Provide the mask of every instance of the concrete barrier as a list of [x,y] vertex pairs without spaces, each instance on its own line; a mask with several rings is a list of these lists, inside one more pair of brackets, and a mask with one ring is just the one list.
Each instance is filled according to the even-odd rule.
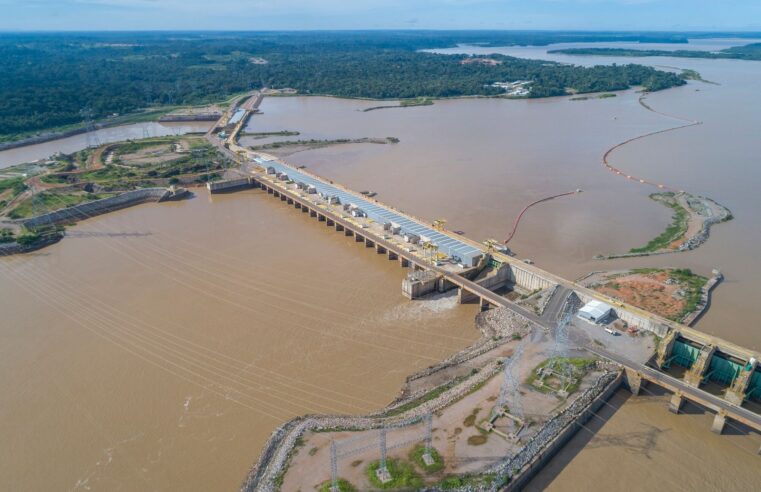
[[509,264],[509,280],[515,284],[529,291],[542,290],[552,287],[557,284],[550,280],[528,270],[523,269],[514,264]]
[[620,386],[623,380],[622,372],[616,373],[607,373],[598,380],[596,384],[579,397],[565,410],[544,425],[543,429],[533,438],[529,441],[515,457],[496,467],[495,472],[501,476],[511,476],[509,484],[502,490],[506,492],[520,491],[565,445]]
[[231,179],[207,183],[207,189],[211,194],[230,191],[243,188],[248,188],[253,186],[253,180],[248,177]]
[[126,192],[116,196],[77,205],[27,219],[17,221],[27,228],[33,228],[74,222],[112,211],[148,202],[158,202],[173,196],[173,192],[166,188],[147,188]]

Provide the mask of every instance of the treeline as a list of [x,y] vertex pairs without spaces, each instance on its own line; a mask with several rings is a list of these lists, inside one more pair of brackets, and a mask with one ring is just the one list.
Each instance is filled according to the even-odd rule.
[[556,53],[572,55],[589,55],[625,57],[645,57],[660,56],[688,58],[725,59],[756,60],[761,61],[761,43],[755,43],[742,46],[732,47],[717,51],[685,50],[664,50],[609,48],[581,48],[550,50],[549,53]]
[[[371,32],[215,33],[4,34],[0,38],[0,138],[82,123],[84,107],[97,119],[156,106],[200,104],[256,87],[292,87],[302,93],[375,98],[444,97],[468,95],[499,95],[503,91],[489,86],[496,81],[533,80],[531,97],[562,95],[570,88],[578,92],[609,91],[640,84],[653,91],[685,83],[678,76],[643,66],[631,65],[586,68],[493,55],[501,64],[461,63],[464,57],[418,52],[422,48],[451,46],[461,42],[489,44],[543,43],[608,38],[622,39],[624,35],[583,33],[375,31]],[[663,41],[655,33],[629,36]],[[681,38],[672,36],[670,42],[682,42]]]

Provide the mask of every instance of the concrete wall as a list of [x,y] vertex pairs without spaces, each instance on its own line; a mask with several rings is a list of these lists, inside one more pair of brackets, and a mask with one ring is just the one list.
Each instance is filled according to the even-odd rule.
[[96,215],[147,202],[158,202],[172,194],[167,188],[146,188],[127,192],[119,195],[66,208],[20,221],[24,226],[29,228],[73,222],[86,219]]
[[510,281],[523,288],[530,291],[547,289],[557,284],[554,282],[534,273],[519,267],[518,265],[510,264],[509,269]]
[[521,470],[517,475],[513,476],[510,482],[503,490],[507,492],[520,491],[566,444],[605,402],[621,385],[624,377],[620,372],[615,379],[611,382],[582,410],[578,414],[573,420],[562,428],[552,440],[547,443]]
[[212,182],[207,183],[207,188],[210,193],[217,193],[225,191],[229,191],[240,188],[244,188],[251,187],[253,182],[252,182],[251,178],[243,177],[244,178],[239,178],[220,181]]
[[420,278],[414,278],[406,277],[402,282],[402,294],[409,299],[416,299],[424,296],[430,293],[437,291],[437,287],[439,276],[433,274],[431,275],[425,275]]
[[[652,320],[645,316],[624,309],[614,304],[613,307],[618,318],[626,322],[631,326],[637,327],[638,329],[648,331],[653,333],[660,337],[664,337],[668,333],[669,327],[666,325]],[[585,304],[596,298],[578,291],[574,291]]]

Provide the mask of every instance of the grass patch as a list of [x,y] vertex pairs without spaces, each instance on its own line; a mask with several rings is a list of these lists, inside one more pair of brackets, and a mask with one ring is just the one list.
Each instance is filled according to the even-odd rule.
[[441,471],[444,467],[444,463],[442,458],[436,449],[432,447],[430,450],[430,454],[434,462],[431,466],[427,466],[423,460],[423,456],[425,453],[425,446],[419,444],[411,451],[409,457],[411,461],[424,471],[429,474]]
[[[164,186],[168,184],[203,183],[210,179],[216,179],[224,169],[236,166],[202,138],[172,137],[160,137],[128,141],[111,146],[115,156],[114,163],[99,169],[73,174],[49,174],[40,178],[46,183],[64,183],[74,185],[97,184],[107,191],[123,191],[152,186]],[[121,166],[121,157],[152,147],[165,146],[167,152],[171,151],[170,145],[181,141],[189,143],[190,151],[168,161],[160,162],[149,161],[133,166]],[[87,158],[78,154],[69,157],[73,160],[84,162]]]
[[24,177],[16,177],[0,180],[0,194],[8,190],[12,190],[11,194],[11,198],[13,198],[27,190],[28,188],[24,181]]
[[470,415],[469,415],[464,419],[463,424],[466,427],[470,427],[474,426],[476,418],[476,414],[472,414]]
[[15,234],[13,230],[8,228],[4,228],[0,230],[0,243],[5,243],[14,242],[15,240]]
[[262,132],[241,132],[240,135],[242,137],[253,137],[257,139],[260,139],[268,137],[285,136],[297,136],[301,133],[297,131],[292,131],[282,130],[284,131]]
[[432,99],[428,97],[420,97],[413,99],[405,99],[400,101],[400,106],[405,107],[424,106],[433,105],[434,103]]
[[[356,492],[357,490],[351,483],[344,479],[340,478],[337,481],[338,490],[341,492]],[[330,480],[325,482],[320,486],[319,491],[322,492],[331,492],[332,483]]]
[[702,290],[707,282],[707,278],[693,273],[690,269],[674,269],[669,272],[671,277],[677,281],[686,292],[685,299],[686,303],[684,308],[680,314],[674,317],[674,320],[678,321],[688,314],[696,310],[702,296]]
[[392,479],[384,485],[377,477],[376,472],[380,466],[380,461],[375,461],[370,464],[367,470],[367,475],[370,482],[374,487],[385,490],[394,489],[418,489],[423,487],[424,483],[421,477],[415,471],[412,464],[398,459],[390,459],[386,461],[387,467]]
[[630,253],[646,253],[655,252],[664,249],[668,249],[673,242],[682,238],[687,233],[689,212],[681,205],[675,201],[673,193],[664,193],[660,194],[651,194],[650,198],[667,206],[673,210],[672,223],[667,227],[665,231],[642,247],[630,249]]
[[478,434],[480,435],[476,435],[468,437],[467,442],[469,445],[473,446],[477,446],[482,445],[486,443],[488,439],[488,436],[483,434]]
[[81,194],[65,193],[56,193],[48,191],[43,191],[23,201],[7,214],[10,219],[21,219],[50,212],[56,210],[107,197],[111,195],[105,194],[97,194],[85,193]]
[[[526,381],[526,384],[542,392],[549,393],[563,388],[569,395],[577,391],[582,378],[587,372],[591,366],[595,363],[595,359],[585,358],[552,357],[544,361],[537,366]],[[545,376],[543,380],[545,384],[541,386],[535,386],[534,383],[538,380],[543,369],[552,364],[560,370],[564,370],[570,366],[573,381],[565,387],[561,388],[562,381],[557,376]]]
[[424,403],[425,403],[436,398],[451,388],[463,381],[464,377],[458,377],[449,382],[439,386],[431,390],[420,397],[404,404],[386,413],[386,416],[395,416],[417,407]]

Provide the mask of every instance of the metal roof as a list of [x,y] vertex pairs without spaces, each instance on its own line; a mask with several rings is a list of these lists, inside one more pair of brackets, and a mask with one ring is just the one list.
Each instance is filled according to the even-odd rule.
[[229,121],[227,125],[234,125],[238,123],[243,117],[245,115],[246,111],[242,109],[238,109],[232,116]]
[[465,242],[442,233],[430,227],[413,220],[404,215],[371,201],[367,200],[298,171],[290,167],[277,162],[260,158],[255,158],[256,162],[263,166],[271,166],[278,171],[287,173],[292,180],[299,181],[312,185],[319,191],[327,194],[338,196],[342,203],[348,203],[353,204],[360,208],[373,220],[380,223],[391,222],[401,227],[401,234],[408,233],[414,233],[430,241],[438,247],[439,251],[469,266],[473,265],[473,260],[482,255],[483,251]]
[[590,319],[599,320],[603,317],[607,316],[613,308],[609,305],[605,303],[598,300],[592,300],[589,302],[579,310],[579,315],[586,318]]

